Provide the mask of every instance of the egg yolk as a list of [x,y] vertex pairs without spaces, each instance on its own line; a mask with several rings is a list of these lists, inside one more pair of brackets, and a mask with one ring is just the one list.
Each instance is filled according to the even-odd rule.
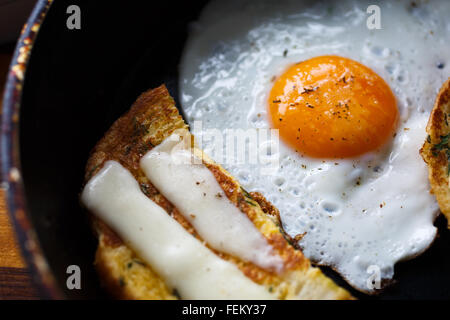
[[394,95],[384,80],[369,68],[357,62],[347,58],[336,56],[320,56],[295,64],[288,69],[275,81],[269,97],[269,112],[273,128],[279,129],[279,134],[282,140],[299,152],[312,157],[329,158],[342,158],[358,156],[367,152],[377,150],[391,138],[395,129],[398,117],[398,112]]

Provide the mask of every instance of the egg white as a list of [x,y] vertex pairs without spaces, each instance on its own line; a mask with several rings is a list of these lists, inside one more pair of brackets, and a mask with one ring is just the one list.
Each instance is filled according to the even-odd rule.
[[[309,6],[307,1],[248,1],[213,1],[207,5],[197,22],[193,23],[180,68],[180,98],[189,122],[203,120],[203,129],[216,128],[223,132],[230,128],[269,128],[267,100],[274,78],[294,63],[316,56],[333,54],[347,57],[363,63],[384,78],[396,95],[400,116],[399,124],[394,139],[381,149],[353,159],[313,159],[297,153],[282,143],[280,147],[280,164],[274,175],[260,175],[257,164],[231,164],[226,158],[223,164],[249,190],[260,192],[279,208],[284,229],[292,237],[304,235],[298,243],[307,257],[319,264],[332,266],[353,286],[362,291],[370,292],[376,289],[367,284],[374,269],[380,271],[381,279],[392,279],[396,262],[414,257],[428,248],[437,233],[433,224],[438,208],[434,198],[430,195],[426,168],[418,152],[426,136],[425,127],[438,89],[449,73],[450,57],[449,35],[450,25],[444,13],[449,12],[450,2],[438,1],[413,6],[407,1],[377,3],[381,9],[381,30],[369,30],[366,25],[368,1],[325,1]],[[209,149],[207,140],[202,147]]]

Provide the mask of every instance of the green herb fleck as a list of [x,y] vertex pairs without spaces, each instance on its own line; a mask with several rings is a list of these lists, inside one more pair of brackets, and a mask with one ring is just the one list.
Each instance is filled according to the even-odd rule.
[[246,197],[253,200],[252,196],[241,186],[240,188],[245,196]]
[[96,165],[89,171],[88,175],[88,179],[89,179],[93,176],[92,175],[94,172],[99,166],[100,165]]
[[[431,150],[434,157],[437,157],[441,151],[445,150],[446,155],[447,159],[447,175],[450,176],[450,149],[449,144],[450,134],[446,134],[448,135],[440,136],[440,141],[439,143],[434,145]],[[427,141],[429,141],[427,137]]]
[[444,150],[442,149],[450,147],[448,145],[450,134],[448,134],[444,136],[440,136],[440,140],[441,139],[439,143],[434,145],[433,148],[434,150],[439,151]]
[[450,176],[450,150],[448,149],[446,150],[447,162],[447,176]]
[[279,230],[280,232],[284,238],[288,243],[289,244],[294,247],[293,242],[292,244],[291,238],[287,236],[287,235],[281,226],[280,225]]

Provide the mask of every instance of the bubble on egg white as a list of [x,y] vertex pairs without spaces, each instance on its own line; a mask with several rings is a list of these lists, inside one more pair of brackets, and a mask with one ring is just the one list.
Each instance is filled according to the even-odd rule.
[[296,197],[300,197],[301,195],[301,191],[298,187],[294,186],[293,188],[292,186],[288,188],[288,192],[293,196]]
[[337,216],[341,211],[340,209],[340,205],[331,201],[322,201],[320,206],[324,213],[330,216],[330,217]]
[[246,185],[250,184],[252,180],[251,173],[249,171],[245,170],[240,170],[237,176],[240,183],[244,185]]
[[274,186],[280,187],[284,185],[286,181],[284,177],[276,177],[273,181],[273,183],[276,185]]
[[438,208],[429,192],[426,168],[418,152],[426,136],[425,127],[438,89],[446,77],[448,68],[443,52],[450,52],[450,32],[444,12],[450,11],[450,2],[430,2],[427,9],[411,10],[409,1],[383,2],[379,4],[382,14],[382,30],[368,30],[366,26],[366,9],[370,1],[340,1],[314,2],[292,0],[226,1],[213,0],[206,7],[189,38],[182,59],[180,70],[180,101],[189,121],[200,120],[221,132],[228,128],[270,128],[267,101],[274,78],[283,73],[288,66],[315,56],[334,54],[351,58],[371,68],[385,80],[395,94],[400,115],[399,126],[392,141],[378,151],[353,159],[314,159],[298,154],[281,142],[279,150],[271,141],[259,145],[259,155],[279,160],[279,166],[274,174],[260,174],[259,167],[251,164],[220,163],[235,176],[248,191],[259,191],[279,209],[283,227],[290,236],[304,234],[299,244],[306,256],[317,263],[332,266],[351,284],[360,290],[367,291],[367,268],[372,265],[380,266],[382,279],[392,279],[395,263],[423,252],[434,239],[436,228],[432,225]]
[[390,49],[388,48],[383,47],[379,46],[372,46],[370,49],[370,53],[376,57],[383,58],[387,58],[390,54]]

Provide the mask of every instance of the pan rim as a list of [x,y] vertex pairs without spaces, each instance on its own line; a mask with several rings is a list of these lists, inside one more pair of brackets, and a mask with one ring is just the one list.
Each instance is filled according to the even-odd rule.
[[7,212],[11,220],[22,255],[31,273],[34,284],[41,299],[63,299],[63,294],[57,284],[43,253],[30,219],[30,214],[27,208],[25,192],[21,172],[19,136],[19,121],[21,104],[26,70],[36,38],[42,23],[54,0],[38,0],[32,12],[23,28],[15,49],[9,69],[3,97],[1,118],[0,147],[0,166],[2,186],[5,190],[5,197],[7,208]]

